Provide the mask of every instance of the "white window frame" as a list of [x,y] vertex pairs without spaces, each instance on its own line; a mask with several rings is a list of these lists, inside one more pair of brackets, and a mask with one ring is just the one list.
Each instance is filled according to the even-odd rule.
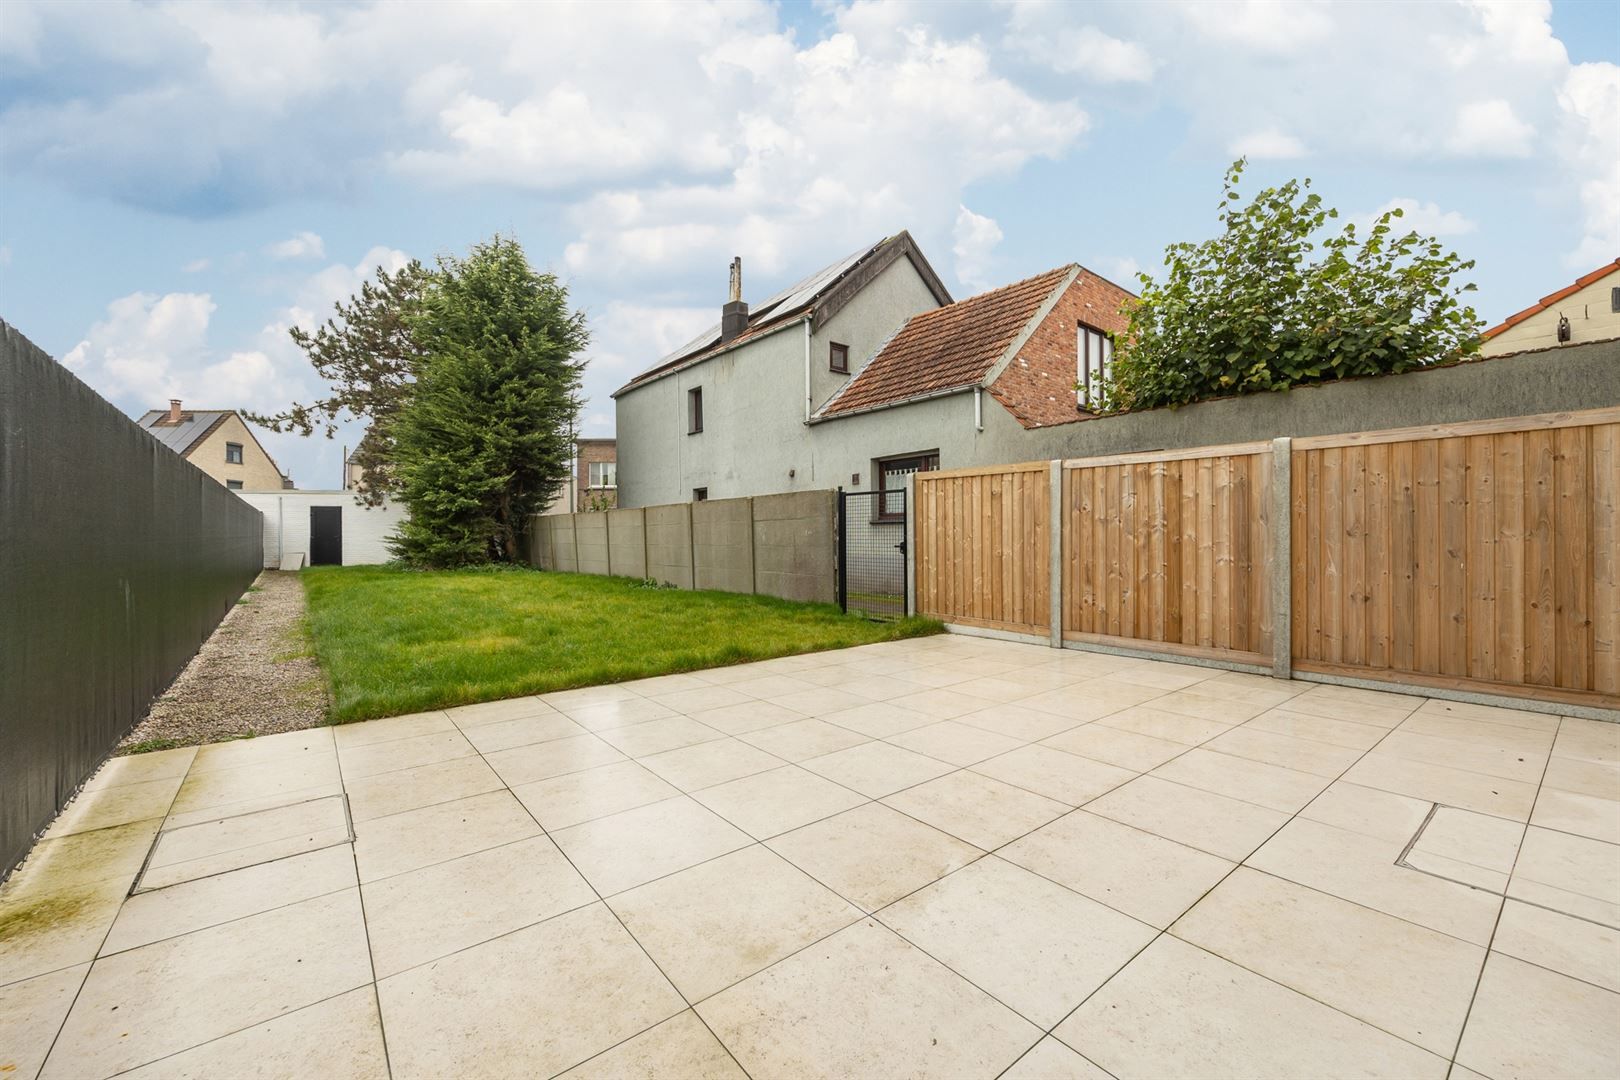
[[[588,488],[594,490],[609,490],[616,489],[616,461],[592,461],[587,463]],[[600,470],[610,478],[610,482],[601,482]]]
[[1108,378],[1112,360],[1113,344],[1111,337],[1104,331],[1080,322],[1077,326],[1077,404],[1089,410],[1100,409],[1103,391]]

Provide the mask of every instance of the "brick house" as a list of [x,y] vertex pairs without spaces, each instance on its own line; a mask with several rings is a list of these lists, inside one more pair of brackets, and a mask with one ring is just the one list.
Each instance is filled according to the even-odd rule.
[[615,508],[618,504],[618,489],[616,459],[616,440],[612,438],[580,438],[575,440],[572,475],[568,481],[559,481],[556,497],[544,513],[563,514],[594,509]]
[[1025,461],[1060,454],[1066,426],[1090,419],[1112,357],[1112,336],[1126,329],[1121,309],[1134,295],[1075,263],[960,301],[952,301],[907,233],[900,233],[815,274],[749,311],[736,280],[721,324],[617,391],[618,436],[627,469],[619,503],[630,506],[835,487],[886,492],[915,471]]
[[245,491],[278,491],[293,487],[291,479],[284,475],[236,410],[185,410],[180,400],[172,398],[168,410],[149,410],[137,420],[138,425],[163,444],[230,489]]

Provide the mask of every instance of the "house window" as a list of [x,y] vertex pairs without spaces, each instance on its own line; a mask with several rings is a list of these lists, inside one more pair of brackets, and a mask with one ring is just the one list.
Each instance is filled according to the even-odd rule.
[[1093,411],[1101,407],[1103,394],[1112,360],[1113,342],[1105,331],[1079,323],[1077,347],[1077,404]]
[[874,470],[878,478],[880,491],[878,521],[901,521],[905,511],[903,493],[905,477],[919,472],[932,471],[939,469],[939,456],[937,450],[928,452],[885,459],[876,462]]
[[227,488],[231,490],[243,490],[243,481],[239,480],[227,480],[226,483]]
[[1611,288],[1611,312],[1615,312],[1620,313],[1620,287]]
[[242,444],[232,443],[227,442],[225,449],[225,455],[226,463],[231,464],[243,464],[243,448]]
[[702,432],[704,428],[703,419],[703,405],[702,388],[691,388],[688,392],[688,433],[693,434]]
[[589,462],[589,488],[616,488],[616,462],[609,461],[605,462]]
[[707,501],[708,497],[708,491],[707,487],[700,487],[692,489],[692,501],[696,502],[701,501]]
[[840,343],[831,343],[829,349],[829,371],[836,373],[847,374],[849,370],[848,361],[848,346]]

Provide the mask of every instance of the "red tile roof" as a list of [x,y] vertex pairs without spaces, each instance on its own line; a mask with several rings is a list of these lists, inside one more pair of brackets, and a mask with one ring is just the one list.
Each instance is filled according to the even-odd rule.
[[1057,268],[1031,278],[942,307],[913,316],[818,414],[827,417],[875,408],[934,393],[969,387],[980,382],[1063,282],[1075,271],[1074,265]]
[[1577,279],[1572,284],[1542,298],[1540,302],[1509,317],[1501,323],[1484,332],[1483,339],[1488,340],[1512,327],[1545,310],[1564,298],[1620,269],[1620,257]]

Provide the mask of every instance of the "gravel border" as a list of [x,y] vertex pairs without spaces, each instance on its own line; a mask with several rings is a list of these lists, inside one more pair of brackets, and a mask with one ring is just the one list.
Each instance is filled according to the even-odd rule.
[[124,754],[276,733],[322,725],[326,719],[329,701],[326,677],[312,655],[305,627],[306,597],[298,573],[267,570],[261,573],[166,691],[152,705],[147,716],[120,742],[117,753]]

